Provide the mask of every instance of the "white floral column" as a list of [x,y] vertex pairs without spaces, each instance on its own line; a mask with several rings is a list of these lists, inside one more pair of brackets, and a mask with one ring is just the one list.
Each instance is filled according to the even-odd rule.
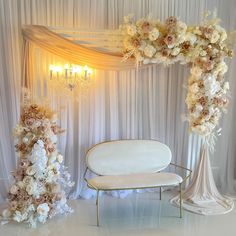
[[51,218],[58,214],[63,214],[71,212],[73,211],[67,204],[67,191],[74,185],[70,180],[70,175],[63,164],[63,157],[58,151],[56,147],[57,139],[57,134],[60,134],[62,131],[56,123],[57,119],[55,114],[48,107],[31,104],[26,103],[22,109],[20,122],[16,127],[14,131],[16,151],[19,157],[19,166],[13,175],[15,180],[9,191],[8,206],[2,213],[3,218],[1,223],[6,223],[10,221],[23,222],[27,223],[32,227],[36,227],[37,222],[44,223],[50,218]]

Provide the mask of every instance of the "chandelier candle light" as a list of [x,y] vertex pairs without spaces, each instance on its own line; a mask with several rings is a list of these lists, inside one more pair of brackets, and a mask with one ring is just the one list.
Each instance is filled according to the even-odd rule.
[[69,64],[65,64],[64,67],[63,67],[59,65],[58,66],[54,65],[50,65],[49,69],[50,71],[50,79],[52,80],[56,79],[57,81],[61,83],[72,91],[75,87],[79,85],[84,87],[89,85],[91,81],[92,73],[92,69],[90,68],[86,65],[84,67],[77,65]]

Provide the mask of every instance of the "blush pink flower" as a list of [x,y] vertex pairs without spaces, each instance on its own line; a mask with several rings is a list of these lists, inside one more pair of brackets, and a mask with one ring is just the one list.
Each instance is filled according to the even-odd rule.
[[148,33],[151,29],[152,28],[150,23],[148,21],[144,21],[141,26],[141,28],[143,32],[144,33]]
[[173,16],[172,16],[168,18],[167,17],[165,24],[166,22],[166,25],[170,27],[174,27],[175,26],[177,22],[177,18]]
[[164,40],[165,44],[168,46],[170,46],[174,44],[175,42],[175,36],[171,34],[170,34],[166,36]]
[[139,39],[137,38],[133,38],[131,41],[132,45],[137,48],[138,47],[142,46],[141,45],[141,43]]

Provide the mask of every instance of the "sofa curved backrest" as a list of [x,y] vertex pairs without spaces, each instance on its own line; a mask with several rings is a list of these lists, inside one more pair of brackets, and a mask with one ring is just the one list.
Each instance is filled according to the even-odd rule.
[[87,165],[90,170],[99,175],[119,175],[141,173],[152,173],[160,171],[166,168],[170,164],[171,160],[171,152],[168,146],[164,144],[154,140],[120,140],[116,141],[113,141],[101,143],[96,145],[87,152],[86,159]]

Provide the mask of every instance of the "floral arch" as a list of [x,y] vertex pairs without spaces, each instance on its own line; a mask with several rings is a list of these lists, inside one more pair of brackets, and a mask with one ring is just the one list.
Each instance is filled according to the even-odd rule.
[[[221,195],[218,191],[215,185],[210,165],[208,152],[209,146],[209,140],[214,140],[216,128],[222,115],[226,110],[229,100],[228,92],[229,88],[229,83],[225,80],[224,76],[227,71],[228,67],[225,60],[232,57],[232,50],[230,49],[232,38],[228,36],[224,28],[219,25],[220,20],[215,17],[211,19],[206,15],[202,23],[196,26],[188,26],[183,22],[174,17],[169,17],[164,23],[149,17],[135,21],[129,16],[125,18],[123,23],[118,30],[87,30],[73,29],[64,31],[60,28],[49,28],[42,26],[26,26],[23,30],[25,42],[25,81],[30,81],[32,66],[33,66],[32,55],[34,52],[34,45],[38,46],[74,64],[86,64],[90,67],[100,70],[107,70],[118,71],[130,69],[150,64],[162,63],[164,65],[169,65],[177,62],[188,65],[191,67],[186,100],[188,111],[186,118],[189,123],[189,130],[202,136],[206,142],[203,142],[199,165],[195,172],[191,183],[185,191],[183,195],[184,203],[184,207],[189,210],[202,214],[221,214],[232,210],[234,204],[232,200]],[[179,201],[178,197],[171,201],[178,205]],[[209,201],[214,202],[209,205]],[[85,38],[88,42],[84,43]]]
[[186,101],[188,109],[187,119],[189,122],[190,131],[194,132],[201,135],[210,135],[216,127],[223,111],[224,113],[228,104],[228,97],[229,83],[225,81],[224,76],[228,68],[225,59],[232,56],[232,52],[228,47],[227,34],[224,28],[219,25],[219,19],[215,18],[211,20],[205,19],[201,25],[197,26],[188,26],[183,22],[174,17],[170,17],[163,23],[158,20],[154,20],[150,18],[141,19],[135,22],[131,17],[125,17],[124,24],[119,26],[124,38],[124,61],[131,57],[135,57],[137,64],[161,63],[165,65],[169,65],[179,61],[182,64],[187,64],[191,66],[190,75],[188,82],[188,91]]

